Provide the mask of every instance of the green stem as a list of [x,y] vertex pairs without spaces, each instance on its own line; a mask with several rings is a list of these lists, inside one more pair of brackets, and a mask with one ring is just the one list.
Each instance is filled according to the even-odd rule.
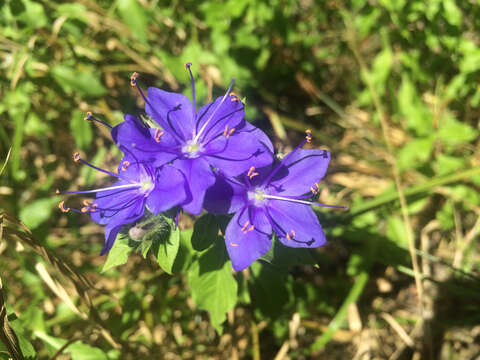
[[[429,191],[436,187],[463,180],[468,179],[476,175],[480,175],[480,167],[476,167],[453,174],[435,178],[422,184],[406,188],[404,191],[405,196],[410,196]],[[381,195],[369,201],[363,203],[357,206],[352,207],[347,216],[348,219],[374,209],[398,199],[398,191],[393,191],[386,194]]]
[[369,275],[366,271],[362,271],[357,277],[354,284],[346,298],[338,311],[335,316],[330,323],[327,330],[312,344],[311,349],[313,351],[317,351],[326,345],[332,338],[335,333],[342,325],[346,317],[347,313],[347,309],[350,304],[356,302],[362,293],[365,286],[369,277]]

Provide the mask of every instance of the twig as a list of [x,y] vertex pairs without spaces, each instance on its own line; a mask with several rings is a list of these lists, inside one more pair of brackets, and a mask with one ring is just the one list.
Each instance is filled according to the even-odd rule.
[[419,267],[417,258],[415,252],[415,242],[412,227],[408,213],[406,200],[397,163],[394,155],[393,146],[390,140],[389,133],[389,127],[386,113],[369,75],[368,69],[360,52],[357,47],[355,32],[351,27],[351,23],[346,21],[347,33],[347,41],[359,64],[361,70],[365,75],[366,82],[372,97],[373,102],[377,113],[379,117],[382,130],[383,137],[386,144],[388,152],[391,156],[392,171],[401,207],[402,216],[405,226],[406,234],[409,246],[409,251],[415,276],[415,280],[418,296],[418,303],[423,317],[423,288],[419,273]]
[[[11,327],[8,321],[6,307],[4,301],[2,281],[0,276],[0,339],[4,344],[14,360],[25,360],[21,350],[18,339],[15,333]],[[0,230],[2,226],[0,222]]]
[[456,267],[461,267],[464,259],[465,253],[465,251],[469,248],[472,241],[480,230],[480,216],[478,216],[476,221],[474,225],[473,226],[464,237],[464,240],[462,248],[459,252],[458,258],[455,259],[453,266]]
[[253,319],[252,318],[251,325],[252,346],[252,354],[253,360],[261,360],[260,353],[259,337],[259,333],[257,325]]
[[412,347],[414,346],[414,342],[410,336],[407,333],[390,314],[386,313],[382,313],[380,316],[388,323],[404,342],[407,346]]
[[48,359],[51,360],[55,360],[58,356],[62,354],[65,349],[75,342],[79,340],[75,338],[68,340],[62,347],[61,347],[55,352],[53,356]]
[[4,163],[1,169],[0,170],[0,176],[3,173],[4,169],[5,169],[10,157],[12,148],[10,147],[8,152]]

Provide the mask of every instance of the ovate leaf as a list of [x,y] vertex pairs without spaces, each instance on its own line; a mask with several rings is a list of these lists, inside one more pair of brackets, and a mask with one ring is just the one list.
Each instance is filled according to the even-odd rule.
[[461,122],[450,116],[441,124],[441,125],[437,133],[439,139],[446,144],[451,145],[456,145],[469,142],[475,139],[478,135],[478,131],[469,125],[465,123]]
[[206,249],[217,239],[219,227],[215,215],[211,214],[206,214],[201,217],[197,219],[194,225],[193,234],[191,239],[193,248],[198,251],[201,251]]
[[91,127],[90,122],[85,120],[85,114],[77,110],[72,113],[72,117],[70,123],[70,128],[75,140],[77,147],[85,150],[91,144],[92,138],[92,131]]
[[120,233],[117,237],[109,253],[106,261],[103,267],[102,272],[106,271],[117,266],[122,265],[126,263],[129,255],[133,249],[133,248],[129,246],[129,239],[127,235]]
[[79,70],[63,65],[59,65],[52,68],[52,73],[54,78],[67,94],[73,93],[86,96],[100,96],[106,94],[107,91],[93,71],[93,69],[85,70]]
[[[76,341],[64,349],[62,353],[70,354],[72,360],[107,360],[108,358],[106,354],[99,348],[93,347],[83,343],[79,341]],[[35,335],[43,341],[47,345],[55,350],[59,350],[67,341],[63,339],[51,336],[48,335],[42,332],[36,331]]]
[[37,227],[49,219],[51,215],[55,205],[60,201],[58,197],[51,197],[37,200],[27,204],[20,210],[19,216],[21,220],[28,228],[33,229]]
[[152,247],[159,265],[163,270],[169,274],[172,274],[173,270],[173,266],[177,255],[179,250],[180,242],[180,232],[179,228],[173,229],[173,223],[169,221],[171,227],[170,231],[160,233],[158,238],[154,240]]
[[144,10],[140,4],[137,0],[117,0],[117,7],[120,15],[122,19],[127,26],[137,39],[142,42],[145,42],[147,37],[147,27],[148,23],[146,15]]
[[218,239],[216,246],[212,247],[200,255],[197,261],[192,263],[187,275],[188,282],[194,302],[199,308],[209,312],[211,322],[218,333],[222,333],[223,329],[222,324],[226,319],[226,314],[229,310],[233,309],[237,302],[237,295],[238,285],[232,273],[232,267],[231,263],[228,259],[223,243]]

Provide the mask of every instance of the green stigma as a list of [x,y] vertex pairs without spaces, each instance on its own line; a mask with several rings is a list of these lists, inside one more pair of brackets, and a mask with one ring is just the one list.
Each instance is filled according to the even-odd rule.
[[192,153],[197,153],[200,148],[200,146],[196,143],[190,143],[187,147],[187,152]]
[[145,190],[145,191],[150,189],[152,185],[152,182],[149,180],[142,182],[141,185],[143,190]]
[[255,190],[254,196],[255,200],[262,201],[265,199],[265,195],[264,191],[263,191],[259,189]]

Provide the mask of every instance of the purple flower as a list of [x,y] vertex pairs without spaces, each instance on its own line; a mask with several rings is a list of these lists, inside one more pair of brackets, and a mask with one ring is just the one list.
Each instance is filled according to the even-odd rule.
[[307,137],[296,149],[284,157],[280,164],[273,164],[260,169],[251,168],[241,176],[233,178],[226,176],[218,175],[216,184],[208,191],[205,204],[207,210],[216,213],[235,213],[227,226],[225,236],[226,246],[234,269],[238,271],[244,269],[270,249],[273,232],[278,238],[285,246],[294,247],[312,248],[323,246],[326,241],[324,232],[314,212],[309,206],[313,205],[340,208],[344,207],[324,205],[306,200],[318,192],[318,182],[324,177],[330,158],[329,152],[325,150],[301,149],[304,143],[310,140],[310,132],[307,130]]
[[[126,125],[119,128],[115,135],[116,142],[126,146],[140,158],[154,158],[153,153],[159,156],[152,161],[156,165],[169,161],[185,175],[191,194],[191,199],[182,207],[193,214],[200,214],[207,189],[215,183],[215,176],[211,168],[216,168],[231,176],[238,175],[252,166],[259,167],[268,164],[272,161],[273,147],[269,139],[263,132],[245,121],[243,104],[237,96],[230,93],[233,84],[233,80],[225,95],[202,107],[196,112],[194,80],[190,68],[191,62],[185,65],[189,72],[192,83],[192,92],[193,104],[186,96],[152,87],[148,88],[146,98],[136,81],[137,74],[132,75],[132,85],[137,87],[146,104],[145,111],[160,125],[161,129],[144,130],[135,125]],[[140,147],[148,150],[136,153],[134,149]],[[149,139],[148,133],[154,137]],[[128,118],[125,123],[131,123]],[[156,132],[157,136],[151,132]]]
[[81,213],[89,213],[94,221],[102,225],[106,225],[105,232],[105,245],[101,252],[101,256],[108,252],[112,247],[117,235],[123,226],[139,219],[144,213],[145,205],[154,214],[164,211],[183,202],[188,197],[188,191],[183,174],[171,165],[166,165],[156,169],[144,162],[140,162],[133,156],[129,154],[124,157],[119,166],[117,174],[97,167],[80,158],[79,153],[74,153],[74,160],[87,165],[97,170],[108,174],[118,179],[112,186],[90,190],[80,191],[67,191],[61,193],[68,194],[96,194],[96,198],[92,201],[84,200],[82,209],[67,208],[63,200],[58,207],[64,212],[73,211]]

